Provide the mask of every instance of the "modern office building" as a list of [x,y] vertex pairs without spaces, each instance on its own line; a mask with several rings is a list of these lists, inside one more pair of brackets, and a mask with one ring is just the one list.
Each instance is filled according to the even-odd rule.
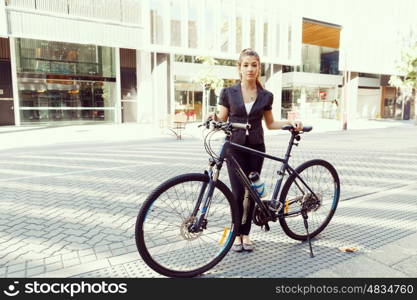
[[[417,3],[412,0],[359,1],[301,0],[258,1],[238,0],[0,0],[0,125],[67,124],[97,122],[132,122],[161,124],[169,116],[184,112],[190,122],[201,120],[206,111],[215,108],[217,97],[215,91],[207,91],[195,78],[209,74],[223,79],[226,87],[237,81],[236,59],[243,48],[252,47],[260,54],[262,62],[262,82],[274,95],[273,115],[284,118],[295,117],[306,119],[324,118],[353,120],[358,118],[371,119],[377,118],[408,119],[415,117],[412,99],[399,96],[398,91],[388,84],[389,76],[398,72],[395,66],[417,27]],[[214,57],[218,63],[213,66],[202,63],[200,57]]]

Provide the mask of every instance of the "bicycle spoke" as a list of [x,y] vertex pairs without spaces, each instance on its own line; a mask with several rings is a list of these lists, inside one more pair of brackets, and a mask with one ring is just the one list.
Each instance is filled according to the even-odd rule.
[[[299,178],[295,177],[287,192],[287,200],[299,200],[289,205],[288,213],[300,211],[299,215],[292,215],[285,218],[285,225],[288,229],[289,232],[298,236],[306,236],[306,232],[302,215],[301,216],[302,202],[306,201],[310,201],[306,208],[308,209],[307,214],[308,215],[309,231],[313,234],[322,230],[323,224],[325,226],[329,216],[331,215],[335,193],[335,185],[333,176],[327,168],[318,164],[316,165],[311,165],[303,169],[299,174],[309,189],[303,184]],[[310,190],[317,196],[317,199],[313,196]],[[313,204],[318,198],[319,203]],[[313,208],[308,205],[313,205],[317,207]],[[302,196],[308,197],[305,200]]]
[[[166,190],[159,196],[148,212],[143,227],[146,228],[144,235],[144,239],[147,249],[153,260],[165,268],[180,271],[185,271],[194,269],[205,265],[216,257],[224,245],[219,242],[226,237],[225,234],[231,234],[232,220],[229,202],[222,192],[216,188],[213,193],[209,209],[205,217],[207,220],[207,228],[201,232],[193,233],[188,232],[188,227],[192,225],[201,215],[198,213],[195,220],[189,219],[194,209],[204,181],[185,181],[177,184]],[[199,212],[200,212],[204,201],[204,197],[200,204]],[[207,184],[206,191],[209,187]],[[227,232],[225,228],[229,228]]]

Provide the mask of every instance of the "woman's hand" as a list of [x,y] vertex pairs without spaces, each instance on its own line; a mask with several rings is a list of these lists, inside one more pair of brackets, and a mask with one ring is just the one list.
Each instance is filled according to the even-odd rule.
[[302,131],[303,129],[303,125],[301,121],[295,120],[293,121],[289,121],[289,124],[294,127],[294,130],[297,131]]
[[217,115],[214,113],[212,113],[208,115],[207,120],[207,121],[211,120],[216,121],[218,121]]

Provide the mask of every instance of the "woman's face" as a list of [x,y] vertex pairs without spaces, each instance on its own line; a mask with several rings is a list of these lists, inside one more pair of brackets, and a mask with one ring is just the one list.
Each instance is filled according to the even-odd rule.
[[239,67],[239,71],[243,80],[249,80],[249,81],[257,79],[260,72],[260,66],[258,61],[256,57],[251,55],[251,56],[247,55],[242,57],[242,59],[241,63]]

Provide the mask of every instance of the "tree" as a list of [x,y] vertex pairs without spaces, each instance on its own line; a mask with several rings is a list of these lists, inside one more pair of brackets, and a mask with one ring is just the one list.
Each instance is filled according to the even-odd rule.
[[403,74],[403,76],[394,75],[390,77],[390,85],[394,86],[400,89],[401,93],[405,98],[403,99],[412,99],[414,94],[414,116],[416,126],[417,124],[417,97],[416,93],[417,87],[417,40],[411,46],[407,47],[405,51],[403,51],[401,60],[398,64],[397,68],[400,74]]
[[206,66],[193,78],[193,82],[199,83],[203,88],[204,93],[203,97],[202,114],[202,119],[205,120],[208,113],[208,102],[210,94],[210,90],[214,90],[215,94],[218,96],[220,92],[224,85],[224,81],[223,80],[216,71],[214,67],[218,62],[212,57],[206,56],[200,56],[195,59],[202,62],[202,64]]

